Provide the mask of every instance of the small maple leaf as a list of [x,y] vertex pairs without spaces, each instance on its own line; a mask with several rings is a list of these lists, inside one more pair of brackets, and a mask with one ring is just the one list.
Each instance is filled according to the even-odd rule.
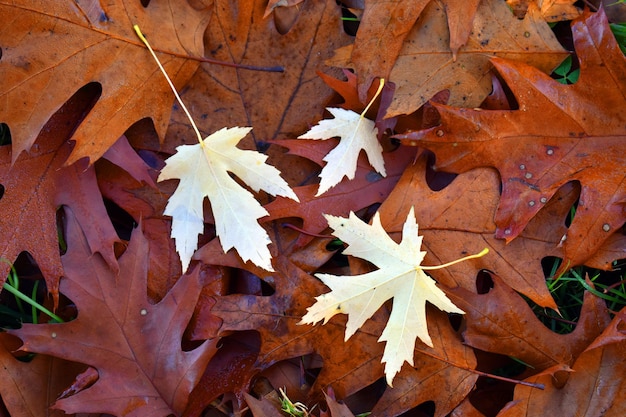
[[[347,218],[326,215],[330,227],[334,229],[334,235],[350,245],[343,253],[372,262],[379,270],[356,276],[338,276],[327,274],[316,274],[332,291],[316,298],[316,303],[308,309],[300,324],[314,324],[322,320],[326,323],[330,318],[339,313],[348,314],[345,339],[349,339],[388,299],[394,298],[393,307],[387,325],[378,341],[387,341],[382,359],[388,384],[392,385],[393,378],[400,370],[405,360],[412,366],[416,337],[432,348],[433,344],[429,335],[426,320],[426,300],[446,312],[464,314],[445,294],[423,270],[443,267],[451,264],[434,267],[424,267],[420,265],[426,253],[420,250],[423,236],[418,236],[418,227],[412,206],[404,224],[401,244],[392,240],[381,225],[379,214],[375,214],[371,225],[363,222],[352,212]],[[460,260],[464,260],[484,255],[485,251]]]
[[245,262],[249,260],[260,267],[272,272],[271,255],[267,246],[272,241],[256,220],[269,214],[254,197],[251,193],[230,176],[230,171],[256,191],[263,190],[273,195],[280,195],[298,201],[296,194],[280,176],[280,171],[273,166],[265,164],[267,156],[254,151],[237,149],[236,144],[252,129],[248,127],[222,128],[204,139],[200,144],[177,146],[177,153],[166,160],[166,165],[158,176],[158,181],[177,178],[181,181],[168,202],[164,214],[172,217],[172,236],[176,241],[176,247],[185,271],[197,246],[198,235],[202,233],[204,226],[203,201],[205,197],[209,198],[215,220],[216,233],[225,252],[234,247]]
[[377,136],[378,131],[373,121],[363,117],[368,109],[381,92],[384,85],[384,79],[381,79],[378,90],[363,112],[359,114],[353,111],[340,108],[326,108],[335,118],[321,121],[304,134],[299,136],[298,139],[326,140],[335,137],[341,138],[339,144],[322,159],[327,162],[320,174],[320,185],[316,196],[319,196],[331,188],[340,183],[344,176],[351,180],[354,178],[357,167],[357,162],[360,151],[364,150],[371,165],[385,178],[386,174],[382,152],[382,147],[379,142]]

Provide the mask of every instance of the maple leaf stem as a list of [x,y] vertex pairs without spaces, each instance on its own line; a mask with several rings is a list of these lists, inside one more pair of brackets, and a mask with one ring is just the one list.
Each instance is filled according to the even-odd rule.
[[197,136],[199,142],[202,147],[205,146],[201,135],[191,115],[178,93],[173,83],[160,62],[154,51],[145,37],[141,31],[138,25],[132,25],[136,33],[141,40],[146,46],[166,79],[178,102],[183,110],[190,121],[193,128]]
[[484,248],[480,253],[471,255],[437,266],[420,266],[419,268],[423,270],[432,270],[444,268],[464,261],[472,259],[479,258],[485,255],[489,252],[489,248]]
[[361,113],[360,117],[364,119],[365,115],[376,99],[377,99],[381,92],[383,88],[385,83],[385,79],[381,78],[379,82],[379,85],[377,90],[373,97],[367,105],[363,112]]

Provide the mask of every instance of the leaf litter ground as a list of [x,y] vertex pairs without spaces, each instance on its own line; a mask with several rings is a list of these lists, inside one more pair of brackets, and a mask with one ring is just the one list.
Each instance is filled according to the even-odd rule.
[[[271,9],[260,2],[216,2],[205,8],[124,5],[113,9],[85,8],[82,14],[62,7],[39,22],[45,28],[61,17],[102,42],[103,54],[120,46],[125,69],[133,68],[136,77],[115,73],[138,84],[114,82],[105,74],[113,67],[69,28],[63,35],[77,42],[66,49],[94,65],[77,68],[79,60],[54,61],[60,56],[47,56],[28,68],[33,52],[0,36],[3,104],[0,114],[12,133],[13,145],[0,147],[6,160],[0,172],[3,256],[12,262],[27,252],[52,294],[60,288],[60,309],[70,307],[63,324],[26,325],[12,332],[23,340],[22,350],[38,352],[32,362],[18,362],[10,352],[20,345],[3,333],[1,362],[10,376],[0,383],[0,395],[10,415],[41,415],[72,382],[54,363],[70,360],[77,380],[56,406],[70,413],[87,412],[123,415],[201,415],[206,408],[231,413],[249,406],[255,416],[279,415],[281,387],[293,403],[326,403],[332,415],[351,415],[333,399],[345,400],[353,411],[393,417],[414,409],[430,415],[532,415],[555,412],[565,403],[571,415],[583,410],[609,410],[607,415],[623,415],[622,377],[624,360],[623,312],[609,311],[601,297],[586,291],[575,331],[562,336],[544,327],[533,311],[559,308],[546,286],[546,257],[561,258],[566,266],[585,264],[607,269],[624,256],[623,219],[623,151],[624,60],[601,13],[587,13],[572,27],[582,76],[575,85],[561,86],[530,65],[549,73],[565,54],[541,18],[531,9],[524,20],[503,26],[512,36],[486,32],[485,21],[505,22],[498,1],[468,2],[465,12],[439,1],[426,2],[407,16],[400,1],[393,10],[394,36],[381,39],[375,6],[365,11],[352,53],[332,51],[350,45],[335,1],[301,2]],[[176,183],[154,181],[175,147],[195,141],[179,107],[167,122],[172,97],[131,30],[139,22],[166,63],[200,127],[206,136],[226,126],[253,126],[253,132],[239,147],[269,153],[268,162],[282,172],[301,202],[255,194],[270,215],[259,220],[269,236],[274,273],[244,262],[232,251],[224,253],[218,239],[211,204],[203,205],[205,219],[189,274],[184,276],[170,235],[171,219],[162,213]],[[416,341],[412,367],[404,363],[391,388],[384,385],[382,333],[395,301],[385,304],[345,342],[346,316],[338,315],[322,326],[297,325],[326,287],[314,275],[355,276],[373,271],[370,263],[336,254],[323,213],[346,218],[351,211],[367,222],[377,210],[384,229],[395,241],[412,206],[424,236],[425,264],[435,265],[489,248],[489,255],[431,273],[440,288],[465,315],[448,315],[429,304],[425,310],[432,347]],[[373,94],[370,83],[382,75],[390,83],[368,115],[377,127],[387,176],[380,176],[361,152],[355,174],[316,198],[318,176],[333,145],[295,139],[322,119],[325,106],[361,112]],[[438,72],[459,75],[454,63],[479,60],[485,84],[497,73],[505,95],[490,94],[487,102],[513,104],[513,109],[488,104],[483,110],[454,108],[465,103],[480,105],[490,88],[476,91],[471,101],[457,99],[465,93],[447,79],[433,79],[423,100],[407,100],[403,94],[419,87],[422,76],[401,76],[402,61],[417,53],[412,45],[426,33],[430,21],[447,57]],[[7,5],[3,26],[18,30],[42,13],[24,3]],[[286,67],[282,74],[214,66],[184,57],[201,55],[237,64]],[[78,95],[44,128],[45,121],[77,90],[89,81],[100,82],[102,93]],[[545,390],[480,377],[475,371],[502,374],[502,369],[515,378],[545,385]],[[329,68],[341,60],[357,69],[356,76]],[[375,38],[390,44],[385,53],[372,54]],[[423,104],[444,88],[450,90],[446,99]],[[36,49],[42,38],[33,31],[25,44]],[[488,61],[483,44],[487,37],[497,58]],[[528,60],[515,54],[515,48],[534,48]],[[49,90],[32,89],[45,76],[50,76]],[[39,121],[26,122],[24,108],[32,108]],[[433,159],[436,167],[456,173],[448,176],[431,170]],[[52,97],[37,108],[37,93]],[[129,366],[114,365],[116,355],[123,357]],[[404,141],[400,147],[389,135],[390,130]],[[341,94],[344,103],[336,102],[331,87]],[[58,243],[67,244],[67,252],[59,256]],[[111,110],[132,106],[120,115]],[[83,155],[95,163],[81,165]],[[61,36],[57,25],[50,36]],[[567,221],[572,206],[577,214]]]

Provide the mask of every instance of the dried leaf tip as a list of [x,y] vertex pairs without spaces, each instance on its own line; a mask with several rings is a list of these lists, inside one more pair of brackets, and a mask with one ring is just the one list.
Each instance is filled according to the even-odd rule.
[[134,24],[133,28],[140,40],[145,44],[159,68],[162,73],[167,81],[169,86],[173,92],[178,102],[188,118],[197,136],[197,138],[201,146],[204,147],[204,142],[202,136],[199,131],[191,115],[178,93],[173,83],[147,40],[141,31],[138,25]]

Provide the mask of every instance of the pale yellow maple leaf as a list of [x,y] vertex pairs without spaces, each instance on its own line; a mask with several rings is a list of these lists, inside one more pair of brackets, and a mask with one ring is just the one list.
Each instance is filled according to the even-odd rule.
[[[453,313],[465,314],[449,300],[445,294],[423,270],[440,267],[422,267],[421,263],[426,253],[421,250],[422,236],[418,236],[418,228],[412,207],[403,226],[402,239],[400,245],[392,240],[381,225],[378,212],[374,217],[371,225],[363,222],[352,213],[346,218],[325,215],[330,227],[334,230],[333,235],[349,245],[344,253],[369,261],[379,268],[375,271],[355,276],[338,276],[327,274],[315,274],[331,291],[316,298],[316,303],[310,307],[299,324],[314,324],[322,320],[326,323],[330,318],[339,313],[348,314],[345,336],[346,341],[388,300],[393,298],[393,306],[387,323],[379,341],[386,341],[382,361],[385,365],[386,381],[390,385],[406,360],[412,366],[416,337],[432,348],[433,344],[429,335],[426,320],[426,301],[442,310]],[[484,255],[485,251],[460,260]]]
[[203,201],[205,197],[209,199],[215,221],[216,233],[225,252],[234,247],[245,262],[249,260],[261,268],[272,271],[271,255],[267,246],[271,241],[266,231],[256,220],[269,214],[255,198],[252,193],[245,189],[230,176],[229,172],[236,176],[256,192],[263,190],[274,196],[279,195],[299,201],[296,195],[282,178],[278,169],[265,163],[267,156],[254,151],[238,149],[235,145],[252,129],[248,127],[222,128],[204,139],[202,143],[178,146],[176,154],[166,160],[166,165],[159,174],[158,181],[170,179],[180,179],[178,187],[169,199],[164,214],[172,216],[172,227],[171,236],[176,240],[176,247],[185,271],[197,247],[198,235],[202,233],[204,226]]
[[251,131],[251,127],[224,128],[203,139],[194,121],[154,51],[138,26],[134,25],[134,30],[148,49],[170,86],[178,102],[189,119],[198,139],[198,144],[178,146],[176,153],[168,159],[157,180],[180,179],[179,184],[167,203],[164,214],[172,217],[171,237],[175,239],[176,249],[181,260],[183,272],[187,269],[198,244],[198,236],[204,229],[203,201],[206,196],[209,200],[215,221],[216,234],[225,253],[234,247],[244,262],[249,261],[266,270],[273,271],[271,254],[268,247],[272,240],[256,220],[269,214],[248,190],[231,177],[231,173],[256,192],[262,190],[274,196],[283,196],[298,201],[298,197],[280,175],[280,171],[273,166],[265,164],[267,156],[257,152],[236,148],[239,141]]
[[377,138],[377,130],[374,121],[367,119],[364,115],[382,90],[385,81],[381,78],[378,90],[363,112],[359,114],[353,111],[340,108],[326,108],[335,118],[322,120],[308,131],[297,138],[302,139],[324,140],[336,137],[340,138],[339,144],[322,159],[328,163],[323,168],[320,174],[320,184],[316,196],[319,196],[341,182],[344,176],[352,180],[356,174],[358,156],[363,149],[371,165],[384,177],[386,173],[382,154],[383,150]]

